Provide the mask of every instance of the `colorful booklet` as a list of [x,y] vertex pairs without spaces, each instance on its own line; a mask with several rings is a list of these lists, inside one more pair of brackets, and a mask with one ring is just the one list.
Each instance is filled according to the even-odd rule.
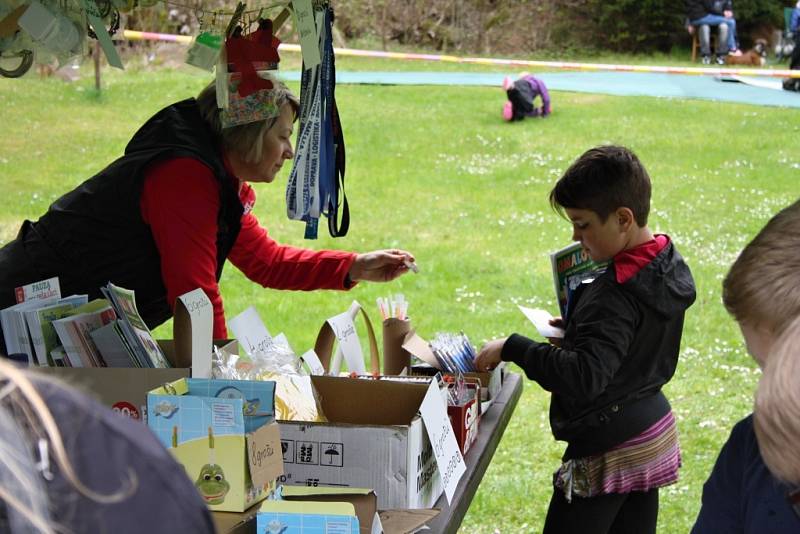
[[579,242],[575,242],[559,250],[550,254],[556,297],[562,318],[566,318],[568,304],[572,295],[577,287],[582,283],[591,281],[605,270],[609,262],[596,262],[589,257]]
[[112,304],[117,313],[119,327],[124,339],[136,358],[140,367],[166,368],[171,366],[158,344],[153,338],[149,329],[139,314],[136,307],[134,291],[117,286],[109,282],[105,287],[101,287],[101,291]]

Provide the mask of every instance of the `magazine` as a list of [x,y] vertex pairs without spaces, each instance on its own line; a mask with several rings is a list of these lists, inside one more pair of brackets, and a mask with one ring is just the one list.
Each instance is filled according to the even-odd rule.
[[83,367],[105,367],[106,365],[91,336],[90,332],[115,320],[117,316],[108,299],[95,299],[79,307],[69,311],[67,315],[63,318],[51,322],[72,365]]
[[55,304],[47,305],[24,312],[26,320],[31,336],[36,364],[43,366],[54,365],[50,356],[51,350],[59,345],[59,338],[52,324],[54,320],[61,319],[68,316],[72,310],[87,303],[88,295],[72,295],[72,296],[59,299]]
[[559,250],[550,254],[556,298],[559,305],[561,317],[566,319],[568,304],[571,296],[575,289],[583,282],[592,280],[607,269],[609,262],[594,262],[583,249],[579,242],[575,242]]
[[136,307],[134,291],[119,287],[110,282],[105,287],[101,287],[101,291],[112,303],[117,312],[120,330],[123,334],[125,340],[142,367],[166,368],[171,367],[160,347],[151,334],[150,330],[140,316]]

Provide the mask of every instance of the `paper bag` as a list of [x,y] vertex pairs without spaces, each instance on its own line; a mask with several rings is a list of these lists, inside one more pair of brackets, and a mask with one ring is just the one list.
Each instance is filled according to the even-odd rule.
[[411,355],[403,346],[404,341],[411,328],[410,320],[406,319],[388,318],[383,323],[383,375],[399,375],[405,369],[410,367]]

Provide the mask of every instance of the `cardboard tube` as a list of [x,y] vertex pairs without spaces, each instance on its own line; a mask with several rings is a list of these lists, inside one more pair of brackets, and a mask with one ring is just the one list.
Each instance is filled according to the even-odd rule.
[[410,367],[411,354],[402,346],[406,336],[411,329],[410,319],[403,320],[395,318],[388,318],[383,323],[383,375],[398,375],[406,368]]

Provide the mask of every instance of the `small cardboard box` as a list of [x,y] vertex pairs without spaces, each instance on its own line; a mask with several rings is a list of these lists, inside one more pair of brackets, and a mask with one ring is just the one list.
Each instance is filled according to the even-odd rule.
[[184,378],[148,393],[148,426],[184,467],[211,510],[241,512],[270,494],[276,479],[283,473],[280,455],[280,434],[274,419],[274,401],[275,383],[268,381],[253,381],[190,379]]
[[288,534],[360,534],[358,518],[355,513],[354,506],[347,502],[314,502],[310,501],[300,502],[271,500],[263,503],[256,517],[256,532]]
[[384,380],[366,380],[320,376],[313,376],[312,381],[319,395],[323,413],[329,419],[327,423],[280,421],[284,469],[283,483],[294,485],[373,488],[378,495],[378,508],[431,508],[443,492],[442,481],[424,423],[418,412],[428,389],[427,385]]
[[[213,319],[210,301],[202,290],[195,290],[182,296],[176,301],[175,314],[173,321],[173,340],[158,340],[158,343],[173,368],[102,368],[31,367],[31,370],[62,379],[83,390],[114,410],[132,418],[145,421],[147,413],[147,392],[157,387],[186,377],[209,378],[211,370],[212,338],[211,324]],[[236,340],[221,340],[212,342],[216,347],[236,353],[238,349]]]
[[[471,372],[463,373],[464,377],[471,380],[478,380],[481,386],[480,391],[480,413],[485,412],[499,393],[502,387],[502,383],[504,368],[504,364],[502,364],[490,372]],[[410,372],[412,376],[432,376],[441,371],[427,364],[414,364]],[[445,376],[454,376],[448,374],[444,373]]]
[[[464,384],[470,393],[470,399],[466,402],[460,405],[448,404],[447,411],[458,444],[462,454],[466,455],[471,446],[477,438],[478,433],[480,416],[479,409],[480,403],[478,402],[480,391],[480,383]],[[454,388],[455,384],[450,384],[449,388]]]
[[[437,361],[428,343],[412,330],[405,338],[403,347],[418,359],[426,364],[413,364],[409,374],[432,376],[441,371],[437,367]],[[471,372],[463,373],[464,377],[476,378],[481,381],[481,414],[489,407],[502,388],[502,376],[504,363],[502,363],[490,372]]]
[[359,522],[360,534],[370,534],[374,532],[382,532],[380,525],[380,520],[377,514],[377,496],[373,490],[364,488],[318,487],[282,486],[282,498],[287,501],[347,502],[353,505]]

